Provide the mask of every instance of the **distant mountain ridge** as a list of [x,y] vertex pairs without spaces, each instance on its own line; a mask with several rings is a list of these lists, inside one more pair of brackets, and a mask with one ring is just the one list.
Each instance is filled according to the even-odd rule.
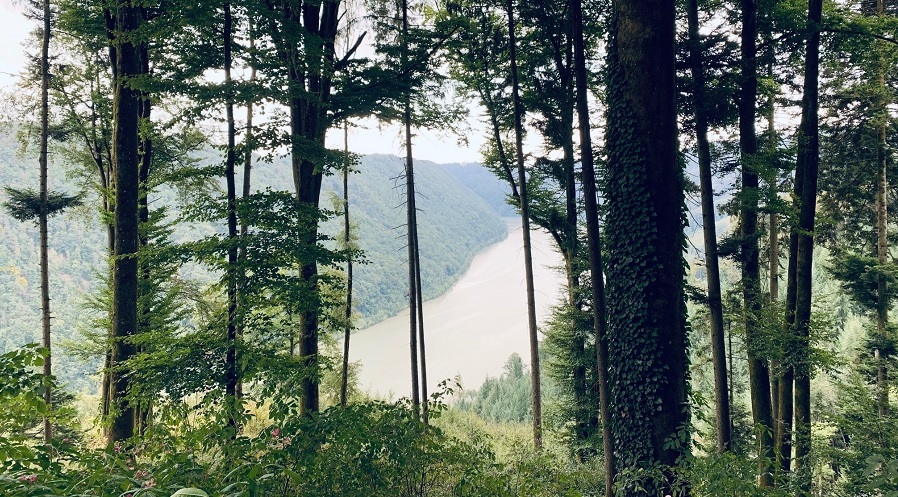
[[[453,174],[451,168],[420,160],[416,167],[424,298],[434,298],[446,291],[463,273],[476,252],[506,237],[506,225],[492,205],[504,194],[478,182],[481,172],[489,173],[482,166],[467,165],[463,173]],[[372,324],[397,313],[405,307],[407,288],[404,191],[397,182],[403,168],[403,160],[395,156],[373,155],[362,158],[358,173],[350,175],[350,213],[358,229],[359,242],[368,263],[356,266],[354,282],[356,310],[361,316],[359,326]],[[50,219],[50,264],[54,343],[59,344],[78,337],[78,330],[88,327],[91,316],[82,306],[86,296],[95,291],[105,271],[105,233],[99,223],[94,206]],[[0,353],[40,338],[40,319],[37,228],[32,224],[15,221],[3,211],[0,217]],[[37,164],[10,133],[0,133],[0,186],[37,187]],[[292,175],[286,159],[260,164],[253,171],[254,188],[292,189]],[[75,388],[94,388],[87,376],[96,370],[96,365],[88,365],[57,347],[56,373]],[[330,207],[329,198],[336,194],[342,195],[342,179],[333,176],[325,178],[322,195],[322,207]],[[51,188],[72,191],[61,165],[51,164]],[[335,219],[324,224],[321,232],[334,236],[341,232],[342,223]],[[222,230],[222,226],[199,226],[193,237]],[[5,201],[5,194],[0,191],[0,202]]]

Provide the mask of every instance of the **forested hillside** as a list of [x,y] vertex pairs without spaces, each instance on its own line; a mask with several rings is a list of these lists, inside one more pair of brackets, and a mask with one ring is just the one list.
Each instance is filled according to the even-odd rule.
[[[22,11],[15,21],[32,30],[14,87],[1,89],[0,122],[29,132],[21,156],[11,130],[0,138],[0,182],[5,213],[0,225],[0,407],[0,495],[14,497],[88,496],[519,497],[893,497],[898,495],[898,269],[895,231],[898,224],[898,0],[685,0],[434,0],[184,0],[0,0]],[[504,372],[471,393],[447,378],[463,361],[504,361],[498,345],[523,339],[528,350],[509,358]],[[350,351],[364,350],[395,367],[401,398],[370,398]],[[416,161],[433,136],[478,144],[483,166]],[[481,260],[438,310],[422,303],[452,285],[476,251],[504,236],[509,215],[516,235],[485,254],[509,262],[481,272]],[[557,254],[556,306],[538,314],[537,258],[547,242]],[[353,334],[354,329],[399,311],[388,334]],[[399,140],[375,136],[373,149],[356,132],[398,130]],[[468,160],[471,154],[441,146],[446,162]],[[353,147],[390,153],[358,159]],[[19,47],[2,38],[0,59]],[[95,361],[78,367],[75,351]]]
[[[405,306],[407,265],[404,260],[405,241],[398,235],[404,231],[404,191],[395,187],[404,165],[397,156],[374,155],[361,158],[357,173],[350,176],[351,205],[358,244],[367,263],[357,266],[355,280],[357,327],[364,327],[397,313]],[[466,268],[475,252],[506,237],[506,225],[486,199],[502,199],[502,190],[494,183],[481,184],[478,192],[471,191],[441,165],[421,160],[418,171],[418,181],[423,289],[425,298],[434,298],[447,290]],[[91,330],[99,315],[84,305],[100,288],[99,282],[107,263],[105,255],[106,239],[96,211],[84,206],[73,212],[51,219],[51,286],[54,304],[53,336],[64,346],[80,339],[80,331]],[[38,288],[37,231],[34,224],[16,221],[5,211],[0,211],[0,288],[5,289],[0,305],[0,353],[40,339]],[[0,134],[0,185],[21,187],[32,184],[35,164],[25,159],[27,152],[13,133]],[[57,356],[58,376],[77,390],[95,390],[96,382],[86,376],[96,374],[99,366],[97,357],[88,361],[64,352]],[[292,183],[288,166],[282,161],[257,165],[254,178],[257,188],[287,189]],[[192,227],[177,229],[175,242],[186,242],[222,230],[221,226],[192,223]],[[65,180],[66,164],[52,163],[54,187],[74,192]],[[331,176],[325,182],[326,196],[343,194],[339,178]],[[203,284],[211,283],[215,275],[193,268],[185,274]],[[336,217],[323,225],[322,232],[334,238],[342,228]],[[481,165],[466,165],[470,177],[488,174]],[[176,195],[166,194],[160,198],[177,204]]]

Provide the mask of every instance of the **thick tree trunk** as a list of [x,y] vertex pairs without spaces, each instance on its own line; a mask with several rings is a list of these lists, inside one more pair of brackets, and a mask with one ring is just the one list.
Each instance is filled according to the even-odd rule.
[[705,80],[698,19],[698,0],[689,0],[687,7],[690,43],[690,55],[693,78],[693,89],[700,182],[706,271],[709,309],[711,321],[712,360],[714,368],[717,440],[718,451],[723,452],[731,450],[731,419],[724,338],[723,315],[718,257],[715,211],[707,117],[705,107]]
[[604,273],[596,189],[596,180],[589,119],[587,74],[586,67],[586,50],[583,31],[583,17],[581,0],[572,0],[572,17],[574,46],[574,57],[576,84],[576,103],[579,121],[584,207],[586,218],[588,252],[592,285],[592,310],[596,342],[597,378],[602,429],[605,482],[605,497],[612,497],[616,471],[610,412],[610,404],[607,371],[608,367],[607,323],[604,283]]
[[530,234],[530,220],[522,140],[523,128],[523,110],[519,95],[518,72],[516,56],[516,42],[514,14],[514,6],[512,0],[507,0],[506,7],[508,19],[510,68],[512,84],[517,167],[518,171],[518,184],[521,212],[528,316],[528,322],[530,345],[532,401],[533,441],[536,450],[542,450],[542,414],[538,333],[535,306],[535,296]]
[[129,377],[126,370],[128,360],[133,357],[135,350],[130,340],[137,333],[138,317],[138,273],[137,254],[138,250],[139,146],[139,123],[140,101],[139,91],[131,87],[128,80],[140,74],[140,66],[137,48],[130,36],[140,27],[140,10],[129,0],[118,0],[115,18],[116,34],[117,78],[115,82],[114,119],[115,195],[115,255],[113,267],[113,348],[111,365],[112,375],[110,379],[112,410],[112,421],[107,440],[110,445],[130,438],[134,435],[135,419],[134,405],[127,397],[129,389]]
[[[675,92],[675,2],[671,0],[650,0],[646,2],[614,0],[612,6],[611,39],[609,46],[608,126],[607,145],[609,155],[606,198],[609,206],[606,228],[608,242],[609,364],[609,380],[615,449],[619,471],[656,464],[673,468],[690,452],[686,315],[684,296],[683,224],[684,201],[682,172],[678,158]],[[621,488],[629,496],[674,494],[675,476],[667,472],[661,481],[649,482],[645,489]]]
[[[338,13],[340,6],[340,0],[304,4],[298,9],[289,8],[283,12],[285,25],[303,29],[310,38],[320,37],[321,45],[314,50],[307,50],[297,45],[298,41],[290,36],[279,38],[278,43],[287,47],[285,55],[291,60],[288,72],[290,97],[287,102],[290,111],[291,163],[297,200],[310,208],[319,209],[322,180],[322,164],[304,149],[309,144],[324,149],[327,128],[326,115],[331,91],[331,76],[329,71],[334,62],[334,42],[340,17]],[[303,392],[300,407],[301,414],[311,414],[319,411],[319,373],[318,342],[320,307],[316,304],[301,308],[299,354],[308,373],[301,383]],[[308,300],[316,302],[319,291],[317,260],[302,264],[301,277],[314,297]],[[314,222],[303,242],[311,246],[318,243],[318,223]]]
[[798,142],[798,167],[803,170],[803,176],[799,217],[798,246],[796,273],[795,330],[796,337],[795,356],[795,470],[797,474],[796,496],[810,496],[811,484],[811,470],[809,458],[811,451],[811,424],[810,383],[812,366],[809,362],[809,325],[811,314],[812,286],[812,270],[818,170],[819,166],[819,126],[818,113],[819,91],[819,61],[820,27],[822,16],[822,0],[810,0],[807,27],[807,45],[805,59],[804,90],[802,105],[802,117]]
[[[39,193],[40,197],[40,208],[38,217],[40,245],[40,277],[42,317],[42,345],[47,351],[47,356],[43,365],[43,373],[46,383],[44,398],[48,410],[52,408],[52,390],[50,386],[52,371],[51,315],[49,289],[48,244],[48,148],[49,120],[49,46],[51,34],[51,13],[49,0],[43,0],[43,26],[41,52],[41,93],[39,161],[40,175]],[[43,419],[43,434],[45,443],[49,443],[52,438],[52,429],[49,416],[45,415]]]
[[760,343],[760,313],[761,307],[759,249],[757,237],[758,213],[758,193],[759,179],[756,169],[757,140],[755,127],[757,88],[757,6],[754,0],[742,0],[741,83],[739,106],[740,148],[742,164],[741,245],[742,279],[751,402],[757,442],[759,481],[761,487],[771,487],[773,483],[772,472],[773,450],[769,368],[767,359],[763,356]]
[[228,424],[234,431],[232,436],[236,437],[237,423],[236,419],[238,386],[240,382],[237,361],[237,327],[239,318],[237,301],[238,251],[235,242],[238,236],[236,209],[236,180],[235,176],[236,156],[236,136],[231,69],[232,62],[233,22],[230,2],[225,2],[224,7],[223,46],[226,100],[227,142],[225,173],[227,189],[227,215],[228,239],[231,244],[228,249],[226,278],[227,286],[228,314],[226,333],[226,353],[225,390],[228,406]]

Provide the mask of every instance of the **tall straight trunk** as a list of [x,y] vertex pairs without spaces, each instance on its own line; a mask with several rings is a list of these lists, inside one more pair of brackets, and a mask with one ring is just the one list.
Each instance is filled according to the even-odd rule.
[[[324,149],[327,129],[327,110],[332,88],[331,70],[334,62],[334,42],[339,22],[340,0],[305,4],[298,8],[287,8],[281,11],[284,31],[301,28],[305,35],[299,39],[281,33],[275,41],[282,56],[288,61],[288,87],[289,97],[285,103],[289,106],[291,146],[291,164],[297,201],[310,209],[319,209],[323,166],[316,157],[303,149],[309,146]],[[319,289],[317,260],[303,263],[300,274],[313,298],[307,300],[314,304],[300,309],[299,355],[308,373],[301,382],[302,394],[299,411],[305,416],[319,411],[319,372],[318,343],[320,306],[316,303]],[[316,220],[310,226],[302,242],[310,246],[317,245],[319,225]],[[315,44],[314,49],[307,50],[307,43]]]
[[[880,96],[876,100],[877,111],[881,116],[877,125],[877,180],[876,199],[877,221],[877,258],[880,265],[887,264],[889,259],[888,249],[887,200],[888,176],[887,178],[888,162],[887,123],[888,108],[884,98]],[[877,349],[875,355],[877,370],[877,407],[880,416],[887,416],[890,410],[889,401],[888,356],[885,351]],[[886,277],[880,276],[877,283],[877,292],[878,296],[876,320],[879,342],[884,342],[888,336],[888,313],[890,302],[885,296],[888,292]],[[874,45],[876,52],[876,76],[878,88],[886,88],[885,71],[881,43],[878,39]],[[884,0],[877,0],[877,16],[885,16]]]
[[[575,164],[573,134],[571,140],[563,145],[563,158],[565,201],[565,221],[560,239],[563,243],[559,247],[564,259],[567,288],[568,304],[571,309],[579,311],[581,307],[577,300],[580,285],[576,260],[578,256],[577,209],[577,192],[574,168]],[[584,461],[589,450],[587,443],[599,426],[598,412],[591,412],[581,407],[590,404],[590,397],[598,391],[587,384],[587,366],[581,361],[576,361],[572,369],[572,381],[575,410],[575,437],[579,446],[576,456],[579,461]],[[583,357],[586,353],[586,337],[584,333],[576,333],[571,348],[575,357]],[[572,108],[571,123],[567,128],[573,128],[573,110]]]
[[541,395],[538,333],[535,306],[533,267],[531,248],[529,208],[523,150],[523,129],[522,118],[523,111],[519,94],[518,71],[516,56],[516,42],[513,0],[507,0],[506,5],[509,33],[509,52],[513,102],[517,168],[523,240],[530,347],[532,395],[533,442],[536,449],[542,449],[542,430]]
[[616,470],[610,415],[610,405],[607,373],[608,369],[608,354],[603,262],[597,200],[595,171],[589,118],[587,73],[586,68],[586,51],[583,30],[582,0],[572,0],[572,15],[576,88],[576,102],[580,135],[580,154],[583,180],[584,209],[586,217],[587,243],[592,289],[592,308],[594,329],[596,341],[597,378],[603,441],[603,447],[605,482],[605,497],[612,497]]
[[[771,304],[776,304],[779,299],[780,273],[779,234],[779,215],[771,209],[768,219],[768,231],[767,238],[769,242],[768,260],[769,258],[768,275],[769,279],[768,286]],[[778,457],[781,441],[780,433],[782,429],[779,417],[779,397],[780,379],[782,375],[782,364],[779,359],[770,359],[770,398],[771,402],[770,411],[773,416],[774,456]],[[767,149],[769,154],[774,155],[777,149],[775,116],[776,108],[776,100],[772,94],[767,107],[767,128],[768,136]],[[767,78],[773,81],[773,70],[774,54],[771,53],[767,65]],[[777,196],[779,174],[774,170],[771,183],[769,187],[773,189],[773,194]],[[775,466],[775,470],[780,466]]]
[[809,353],[809,325],[811,314],[813,252],[819,158],[819,126],[818,113],[819,91],[819,64],[820,26],[822,19],[822,0],[809,0],[802,114],[798,143],[798,167],[803,170],[803,176],[799,217],[798,246],[796,272],[795,330],[796,338],[795,355],[797,359],[795,369],[795,470],[797,474],[796,496],[810,496],[811,482],[811,470],[809,458],[811,451],[811,395],[810,390],[811,368]]
[[[408,275],[410,365],[412,386],[412,402],[414,410],[419,414],[420,406],[420,391],[418,361],[417,304],[417,284],[415,262],[414,221],[414,166],[412,145],[410,96],[406,94],[404,98],[403,123],[405,136],[406,162],[405,166],[406,186],[406,204]],[[405,67],[408,62],[408,0],[403,0],[401,5],[402,27],[401,65]]]
[[[39,185],[40,204],[38,220],[40,243],[40,256],[42,323],[42,345],[47,351],[47,356],[43,365],[43,373],[47,387],[44,392],[44,400],[49,410],[52,406],[52,391],[50,387],[50,379],[52,375],[51,318],[49,287],[48,246],[48,179],[49,87],[49,46],[51,34],[50,7],[49,0],[43,0],[43,26],[41,56],[41,93],[39,161],[40,174]],[[49,416],[43,415],[43,434],[45,443],[49,443],[52,438],[52,429]]]
[[771,487],[773,483],[772,475],[773,447],[771,432],[772,426],[769,369],[767,360],[762,354],[759,340],[761,307],[759,249],[757,237],[759,178],[756,169],[757,140],[755,127],[757,88],[757,6],[754,0],[742,0],[741,79],[739,106],[740,149],[742,163],[741,242],[742,279],[745,321],[745,327],[752,410],[757,442],[759,484],[763,487]]
[[714,367],[717,440],[718,452],[724,452],[731,450],[731,419],[724,338],[723,315],[718,257],[715,211],[707,117],[705,106],[705,79],[699,29],[697,0],[688,0],[687,9],[690,41],[689,45],[693,82],[693,93],[699,166],[708,299],[711,324],[712,360]]
[[[781,384],[783,377],[783,362],[778,358],[770,360],[771,380],[771,410],[773,418],[774,456],[776,463],[774,467],[774,474],[782,475],[782,450],[784,434],[784,425],[781,417],[780,396]],[[776,304],[779,299],[779,223],[778,214],[771,210],[769,217],[769,300],[771,304]],[[769,135],[768,150],[771,155],[777,151],[777,143],[775,121],[775,102],[772,96],[767,111],[767,122]],[[773,78],[773,62],[768,62],[768,78]],[[777,175],[774,171],[773,182],[770,187],[777,191]]]
[[[780,377],[777,395],[778,412],[777,441],[778,451],[776,455],[778,462],[778,470],[781,475],[785,475],[791,471],[792,446],[792,435],[794,407],[794,378],[795,374],[794,361],[790,356],[782,365],[782,373]],[[786,322],[791,334],[795,324],[795,309],[797,289],[798,237],[798,227],[793,225],[790,229],[788,265],[787,270]],[[793,203],[797,208],[800,204],[800,200],[804,174],[802,161],[797,161],[794,182]]]
[[[248,100],[246,108],[246,126],[243,165],[242,198],[245,202],[251,194],[251,183],[254,143],[254,129],[253,125],[254,111],[254,101]],[[248,27],[249,37],[249,51],[251,55],[255,48],[255,34],[253,28],[252,20],[250,18]],[[241,266],[239,270],[239,280],[238,297],[241,289],[245,286],[246,276],[245,269]],[[248,225],[244,219],[240,219],[240,237],[246,239],[248,232]],[[241,319],[237,324],[236,332],[238,341],[242,340],[243,332],[243,323]],[[243,384],[242,379],[238,378],[236,393],[237,398],[241,398],[243,394]],[[255,83],[257,76],[257,68],[252,66],[249,80],[250,84]],[[245,248],[242,244],[238,250],[238,260],[242,260],[246,257]],[[240,355],[238,350],[236,360],[240,361]]]
[[420,369],[421,399],[422,403],[422,419],[425,424],[429,424],[429,416],[427,376],[423,306],[423,303],[420,257],[420,247],[418,238],[416,210],[413,211],[414,241],[414,253],[415,275],[416,283],[415,287],[417,294],[416,300],[418,308],[417,314],[418,320],[418,338]]
[[[108,437],[108,426],[106,422],[109,420],[111,401],[111,383],[112,351],[112,331],[111,326],[107,328],[107,339],[101,381],[101,419],[103,422],[103,435]],[[110,265],[114,262],[115,248],[115,222],[106,225],[107,237],[107,254]],[[104,181],[103,186],[104,197],[103,204],[104,212],[110,218],[114,218],[114,203],[108,198],[110,189],[108,184]],[[108,317],[111,324],[113,315],[110,308]],[[111,274],[111,266],[109,269]]]
[[134,356],[135,349],[130,340],[137,332],[138,320],[138,272],[137,255],[138,249],[139,145],[140,92],[130,86],[129,80],[141,73],[137,47],[131,36],[140,26],[140,11],[131,0],[117,0],[115,18],[116,74],[113,108],[114,119],[115,197],[115,254],[113,266],[113,311],[111,376],[110,380],[112,411],[112,420],[107,439],[109,445],[131,438],[134,434],[135,420],[134,404],[127,397],[129,389],[129,376],[126,371],[127,361]]
[[[618,472],[654,465],[673,467],[690,453],[688,393],[688,370],[683,245],[684,192],[677,143],[675,64],[675,0],[614,0],[612,6],[611,34],[608,52],[608,112],[607,141],[608,156],[606,197],[609,207],[606,223],[608,254],[607,275],[609,331],[609,386],[613,412],[623,414],[612,416]],[[631,496],[675,494],[676,476],[665,472],[641,489],[630,487],[617,490]]]
[[[149,221],[149,179],[151,168],[153,149],[153,141],[149,133],[141,133],[138,149],[139,163],[138,179],[139,183],[138,216],[139,245],[142,250],[150,243],[145,232],[141,233],[140,226],[147,226]],[[139,399],[135,415],[135,431],[141,436],[144,432],[148,421],[150,399]],[[142,124],[150,122],[152,110],[152,103],[150,98],[145,92],[140,91],[140,103],[139,120]],[[138,256],[139,281],[138,286],[139,298],[143,282],[149,283],[151,279],[151,269],[145,258]],[[138,55],[142,74],[149,74],[149,47],[147,43],[139,43],[138,48]],[[147,330],[151,319],[151,309],[147,306],[139,303],[138,310],[138,330]],[[134,351],[139,354],[144,352],[142,345]]]
[[[347,283],[346,294],[343,353],[340,395],[340,405],[346,407],[347,401],[350,338],[352,327],[351,319],[352,315],[353,269],[352,253],[347,257]],[[348,187],[348,182],[350,165],[348,143],[348,122],[344,122],[344,147],[343,192],[344,249],[348,250],[350,246],[350,221]]]
[[[771,393],[774,428],[774,442],[775,472],[780,478],[788,472],[791,453],[792,399],[792,368],[780,358],[771,360]],[[769,298],[771,303],[776,304],[779,300],[780,261],[779,214],[772,211],[769,214]],[[768,149],[770,154],[776,153],[778,144],[775,122],[775,99],[771,96],[767,113],[767,123],[769,135]],[[773,60],[768,62],[768,78],[773,78]],[[774,183],[769,185],[776,190],[778,177],[775,172],[773,178]]]
[[237,323],[239,318],[237,301],[238,251],[235,242],[238,236],[236,209],[236,185],[235,176],[236,154],[236,130],[234,114],[233,92],[231,71],[232,67],[233,22],[230,2],[225,2],[224,9],[223,41],[226,102],[227,143],[225,171],[227,190],[227,217],[229,248],[228,247],[226,279],[227,285],[228,315],[226,333],[226,353],[225,392],[228,404],[228,425],[236,430],[236,403],[239,381],[239,375],[237,361]]

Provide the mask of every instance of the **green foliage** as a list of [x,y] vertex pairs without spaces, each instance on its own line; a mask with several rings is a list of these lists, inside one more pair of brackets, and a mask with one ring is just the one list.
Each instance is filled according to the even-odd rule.
[[[27,221],[32,220],[36,222],[42,209],[41,197],[38,191],[30,188],[24,189],[13,188],[8,186],[4,188],[8,198],[4,205],[10,216],[19,221]],[[80,206],[81,202],[81,195],[68,195],[58,192],[52,191],[47,193],[47,203],[46,208],[48,216],[57,215],[67,208]]]
[[480,388],[476,390],[463,392],[454,406],[460,409],[473,412],[484,419],[495,422],[520,423],[530,419],[532,406],[532,395],[530,375],[523,365],[521,357],[515,353],[508,358],[504,366],[504,373],[497,378],[488,377]]
[[[876,257],[864,256],[849,252],[845,250],[836,250],[832,252],[831,264],[828,270],[835,278],[841,282],[842,287],[851,297],[855,301],[868,311],[875,311],[883,300],[890,303],[898,296],[898,265],[891,263],[880,264]],[[885,282],[887,294],[879,295],[879,281]]]

